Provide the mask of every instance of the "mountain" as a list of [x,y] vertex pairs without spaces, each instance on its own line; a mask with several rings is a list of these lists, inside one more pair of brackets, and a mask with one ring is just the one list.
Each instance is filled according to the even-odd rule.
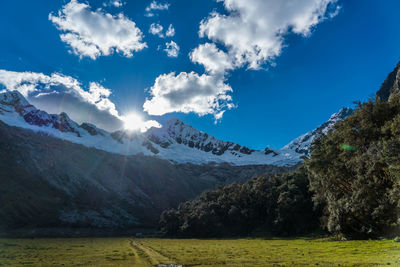
[[[192,199],[205,190],[214,188],[218,185],[223,185],[235,182],[243,182],[262,174],[288,171],[290,169],[267,165],[235,166],[224,164],[195,165],[191,164],[176,164],[154,157],[139,155],[130,156],[115,154],[73,143],[44,133],[7,125],[0,121],[0,210],[0,236],[11,233],[16,229],[24,229],[22,235],[46,235],[43,229],[69,227],[92,229],[129,229],[141,226],[156,226],[161,211],[176,206],[181,202]],[[36,232],[31,233],[25,229],[32,229]],[[81,131],[79,125],[77,130]]]
[[198,130],[177,119],[171,119],[161,128],[152,128],[144,133],[126,131],[122,130],[111,133],[98,128],[94,125],[87,123],[78,124],[69,118],[67,114],[49,114],[44,111],[37,109],[32,105],[17,91],[10,92],[8,91],[0,94],[0,120],[9,125],[29,129],[78,144],[122,155],[142,155],[151,156],[177,163],[205,164],[210,163],[229,163],[233,165],[260,165],[264,164],[280,166],[293,166],[302,161],[301,157],[309,153],[309,146],[320,129],[328,129],[339,119],[351,114],[350,109],[344,109],[332,116],[330,120],[319,127],[315,130],[300,137],[281,149],[266,148],[262,151],[253,149],[231,142],[218,140],[213,136]]
[[[123,131],[110,133],[88,123],[79,124],[70,119],[67,114],[49,114],[34,107],[17,91],[7,91],[0,94],[0,168],[0,234],[9,233],[14,229],[34,229],[72,227],[91,229],[129,229],[137,227],[156,225],[160,214],[163,210],[175,207],[181,202],[192,199],[205,190],[236,182],[244,182],[254,177],[267,173],[285,172],[293,169],[300,160],[304,151],[297,148],[318,135],[317,131],[308,134],[308,140],[304,137],[295,143],[282,149],[273,149],[267,148],[262,152],[231,142],[219,140],[184,123],[177,119],[171,119],[161,128],[153,128],[144,133]],[[330,127],[338,120],[345,117],[348,112],[339,112],[323,128]],[[32,236],[41,234],[36,232]],[[23,235],[28,233],[24,230]]]
[[390,73],[381,86],[378,92],[377,93],[377,98],[378,98],[382,101],[388,101],[391,95],[400,92],[400,61],[391,73]]
[[332,129],[337,122],[346,118],[354,113],[354,110],[350,108],[343,108],[338,112],[333,114],[328,121],[324,123],[315,129],[295,139],[284,147],[284,149],[290,150],[303,155],[308,156],[311,151],[311,146],[315,138],[321,133],[325,134]]

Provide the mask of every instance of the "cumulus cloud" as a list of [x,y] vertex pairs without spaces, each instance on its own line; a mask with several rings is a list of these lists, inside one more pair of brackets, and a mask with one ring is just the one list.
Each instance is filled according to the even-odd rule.
[[150,25],[149,32],[150,33],[154,35],[156,35],[161,38],[164,38],[163,30],[163,26],[157,23],[153,23]]
[[73,53],[81,57],[88,57],[95,59],[100,56],[107,56],[115,52],[123,54],[126,57],[133,57],[133,52],[137,52],[147,47],[146,43],[142,41],[143,37],[141,30],[137,27],[135,23],[126,17],[121,13],[114,16],[99,9],[92,11],[89,5],[84,3],[80,3],[76,0],[72,0],[60,10],[57,15],[49,14],[49,19],[62,32],[60,35],[61,40],[69,45],[72,49]]
[[169,37],[173,37],[175,34],[175,29],[172,24],[170,24],[166,32],[166,36]]
[[146,14],[145,15],[149,17],[153,17],[154,16],[154,12],[152,11],[155,11],[168,10],[170,5],[169,3],[159,3],[155,1],[152,1],[150,5],[146,7],[145,12],[146,10]]
[[185,113],[194,112],[201,116],[208,114],[213,114],[217,120],[221,117],[224,109],[229,109],[235,107],[231,102],[231,97],[227,94],[233,90],[230,86],[224,83],[223,77],[204,74],[202,75],[192,72],[189,73],[183,72],[177,75],[173,71],[172,73],[160,75],[156,80],[153,86],[149,91],[151,98],[147,99],[143,106],[145,111],[152,115],[162,115],[173,112],[181,112]]
[[[114,104],[109,98],[111,94],[111,90],[103,87],[98,83],[93,82],[89,83],[88,88],[84,89],[79,81],[72,77],[63,75],[58,73],[54,73],[49,76],[42,73],[26,72],[16,72],[5,70],[0,70],[0,83],[8,90],[18,90],[31,103],[37,107],[51,113],[55,113],[66,112],[71,118],[79,123],[85,122],[89,122],[94,124],[101,128],[111,131],[123,128],[123,123],[121,117]],[[149,124],[155,125],[154,121],[150,121]]]
[[164,50],[167,54],[168,57],[178,57],[179,51],[180,51],[180,47],[173,41],[169,41],[171,42],[165,44],[166,46],[166,48]]
[[337,14],[339,9],[336,4],[337,0],[282,0],[278,1],[274,0],[216,0],[223,3],[228,14],[222,14],[215,12],[211,13],[209,17],[201,22],[199,33],[201,37],[206,37],[215,42],[222,44],[228,49],[228,53],[232,59],[232,63],[237,67],[241,67],[247,64],[248,68],[255,69],[259,69],[261,65],[268,61],[273,59],[280,54],[284,45],[284,35],[291,32],[305,36],[309,35],[313,27],[325,19],[327,15],[331,17]]
[[[223,14],[214,12],[200,23],[199,37],[206,37],[213,42],[199,45],[189,55],[192,62],[203,65],[205,69],[205,74],[201,75],[193,72],[189,73],[183,72],[177,75],[173,73],[160,75],[156,80],[154,86],[150,89],[151,98],[145,101],[144,110],[151,114],[160,115],[171,112],[193,112],[200,115],[213,114],[216,120],[221,119],[225,111],[233,107],[231,96],[232,88],[225,83],[228,71],[245,66],[250,69],[258,69],[264,64],[271,61],[276,57],[280,55],[284,46],[284,38],[286,34],[293,33],[308,36],[314,27],[327,17],[331,18],[337,15],[340,8],[337,4],[337,0],[216,0],[223,3],[227,12]],[[222,48],[218,49],[217,44]]]
[[227,70],[232,70],[234,67],[231,59],[228,54],[221,50],[217,48],[217,46],[213,43],[208,43],[200,45],[191,52],[190,55],[192,62],[197,63],[203,65],[208,73],[217,74],[223,74]]

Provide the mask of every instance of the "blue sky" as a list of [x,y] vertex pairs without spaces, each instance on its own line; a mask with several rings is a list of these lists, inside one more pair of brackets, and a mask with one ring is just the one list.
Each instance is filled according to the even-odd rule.
[[[204,74],[206,64],[195,64],[188,54],[201,44],[209,43],[227,54],[232,54],[227,44],[229,40],[215,35],[199,36],[199,23],[213,12],[228,16],[232,14],[222,3],[213,0],[189,1],[185,0],[157,1],[158,5],[169,3],[168,10],[152,10],[152,17],[145,10],[152,2],[148,0],[138,1],[125,0],[119,8],[107,0],[76,1],[87,6],[89,11],[116,16],[121,13],[142,32],[141,44],[146,43],[147,47],[132,52],[133,56],[127,56],[120,52],[112,52],[108,55],[100,55],[93,58],[74,52],[70,44],[61,40],[60,35],[66,32],[55,21],[49,19],[49,13],[58,18],[58,13],[71,1],[41,0],[36,1],[18,0],[2,0],[0,6],[0,69],[21,73],[32,72],[49,76],[54,73],[71,77],[80,82],[83,90],[89,90],[89,83],[94,82],[112,92],[105,104],[113,103],[120,117],[135,112],[147,120],[156,120],[162,124],[171,117],[177,117],[187,123],[220,139],[232,141],[254,148],[262,149],[268,146],[279,148],[298,136],[314,128],[328,119],[330,115],[345,106],[353,106],[352,101],[365,100],[377,91],[386,76],[400,59],[400,31],[395,19],[400,8],[400,1],[379,1],[373,0],[332,2],[315,25],[308,27],[303,25],[302,31],[309,28],[310,32],[305,34],[289,29],[281,35],[282,48],[273,58],[263,59],[258,69],[248,68],[252,61],[241,63],[235,62],[233,67],[206,72],[211,77],[208,81],[222,84],[233,89],[227,93],[233,100],[225,101],[225,105],[208,107],[206,114],[199,111],[203,106],[186,113],[169,111],[161,116],[148,115],[159,111],[143,111],[143,104],[151,98],[151,91],[155,86],[155,81],[160,75],[193,71],[199,75]],[[172,41],[180,47],[178,57],[168,57],[164,45]],[[164,26],[164,39],[151,34],[148,29],[153,22]],[[191,108],[191,104],[183,103],[191,92],[186,91],[178,96],[182,109]],[[53,112],[51,105],[42,101],[53,101],[48,98],[34,103]],[[165,30],[171,23],[175,31],[175,36],[165,37]],[[216,114],[224,110],[223,116],[215,123]],[[300,6],[303,2],[319,0],[298,0]],[[60,86],[56,85],[51,91],[59,90]],[[236,106],[228,109],[227,103]],[[44,86],[45,82],[41,81],[38,86]]]

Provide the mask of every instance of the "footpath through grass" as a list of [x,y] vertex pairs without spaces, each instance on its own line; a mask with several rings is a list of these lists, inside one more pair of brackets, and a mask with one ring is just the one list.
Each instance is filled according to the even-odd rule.
[[400,266],[400,244],[391,240],[377,241],[329,241],[325,239],[316,239],[312,240],[304,239],[283,240],[243,239],[206,240],[192,239],[142,239],[120,238],[54,238],[50,239],[0,239],[0,266],[135,266],[139,267],[154,266],[165,264],[177,264],[185,266],[290,266],[358,266]]

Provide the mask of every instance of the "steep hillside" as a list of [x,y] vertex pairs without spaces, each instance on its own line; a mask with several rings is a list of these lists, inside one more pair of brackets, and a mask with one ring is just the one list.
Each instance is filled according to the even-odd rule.
[[232,166],[227,164],[211,165],[175,164],[158,158],[145,156],[127,156],[114,154],[51,137],[47,134],[9,126],[0,121],[0,155],[1,159],[0,164],[0,229],[6,230],[11,228],[32,227],[56,227],[67,226],[122,229],[146,225],[155,225],[161,212],[166,208],[175,207],[181,202],[193,198],[205,190],[236,181],[245,181],[262,173],[286,171],[286,169],[273,166]]

